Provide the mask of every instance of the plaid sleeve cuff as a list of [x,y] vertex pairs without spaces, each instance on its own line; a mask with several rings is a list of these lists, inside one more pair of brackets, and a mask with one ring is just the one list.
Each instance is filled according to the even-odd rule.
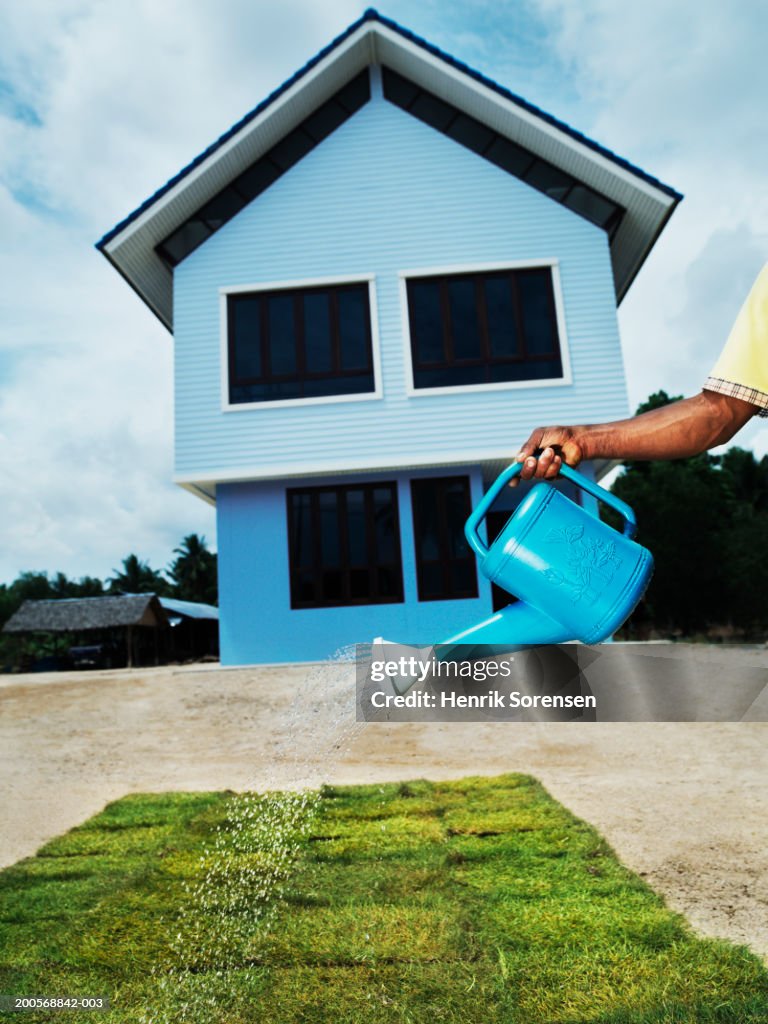
[[727,395],[758,406],[757,416],[768,417],[768,393],[733,382],[710,376],[706,380],[703,389]]

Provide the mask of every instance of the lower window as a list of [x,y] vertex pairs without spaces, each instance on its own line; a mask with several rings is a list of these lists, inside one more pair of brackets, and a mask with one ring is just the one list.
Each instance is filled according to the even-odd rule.
[[478,595],[475,558],[464,536],[464,524],[471,510],[469,477],[464,476],[412,480],[411,484],[419,601],[474,598]]
[[289,543],[291,608],[303,608],[403,602],[403,586],[396,483],[365,484],[291,489],[287,490],[287,510]]

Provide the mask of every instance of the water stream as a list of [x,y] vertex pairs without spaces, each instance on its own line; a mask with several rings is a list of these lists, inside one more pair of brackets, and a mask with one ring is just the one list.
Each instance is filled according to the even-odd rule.
[[228,800],[226,820],[215,829],[213,840],[201,851],[196,868],[203,868],[195,882],[183,882],[186,898],[175,928],[168,956],[152,968],[151,988],[156,994],[139,1019],[140,1024],[207,1024],[219,1018],[228,1000],[227,974],[238,970],[238,989],[243,987],[242,973],[259,963],[259,950],[272,925],[298,857],[320,807],[319,789],[364,725],[355,721],[355,648],[351,646],[339,649],[331,660],[310,668],[281,718],[281,732],[275,744],[271,767],[254,775],[246,790]]

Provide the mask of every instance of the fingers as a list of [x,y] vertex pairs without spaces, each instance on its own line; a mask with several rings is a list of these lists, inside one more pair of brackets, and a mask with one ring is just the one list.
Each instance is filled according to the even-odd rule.
[[515,457],[515,461],[522,462],[529,458],[534,456],[535,452],[541,447],[541,443],[544,432],[542,428],[535,429],[526,442],[522,445],[520,450]]
[[562,461],[560,457],[552,447],[546,447],[541,453],[536,463],[534,472],[531,474],[531,478],[542,479],[550,479],[556,476],[559,471]]
[[529,480],[535,472],[536,468],[536,459],[534,456],[535,452],[540,448],[540,443],[544,432],[542,428],[536,428],[532,433],[526,442],[522,445],[520,450],[515,457],[515,461],[524,463],[520,476],[513,478],[510,482],[509,486],[514,488],[519,485],[520,479]]
[[558,475],[562,466],[562,460],[561,456],[557,454],[553,454],[553,458],[549,467],[544,475],[545,479],[552,479]]
[[520,480],[543,479],[554,479],[558,474],[562,466],[562,457],[551,447],[546,447],[537,458],[533,456],[526,457],[524,450],[517,454],[516,461],[523,461],[523,467],[519,475],[511,481],[510,486],[516,486]]

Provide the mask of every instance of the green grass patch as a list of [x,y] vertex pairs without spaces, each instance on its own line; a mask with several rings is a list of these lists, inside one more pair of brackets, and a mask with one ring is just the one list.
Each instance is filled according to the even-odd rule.
[[108,995],[113,1009],[99,1013],[24,1011],[9,1020],[203,1024],[366,1022],[394,1024],[744,1024],[768,1021],[768,975],[760,960],[740,946],[697,938],[651,889],[621,865],[601,836],[558,804],[530,777],[509,775],[438,783],[419,781],[378,786],[324,787],[318,795],[205,793],[130,795],[0,874],[0,992],[9,994]]

